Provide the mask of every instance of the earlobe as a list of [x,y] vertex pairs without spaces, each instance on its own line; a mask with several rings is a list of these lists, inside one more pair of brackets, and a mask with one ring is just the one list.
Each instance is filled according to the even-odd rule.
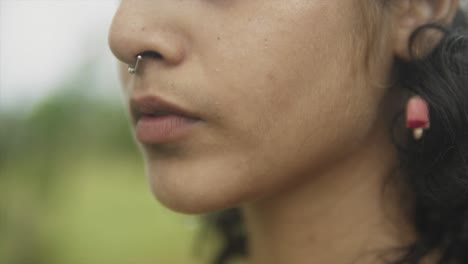
[[[397,0],[392,6],[392,13],[393,43],[395,56],[403,60],[411,60],[410,43],[412,35],[418,28],[428,24],[435,24],[447,27],[452,23],[459,5],[459,0]],[[415,55],[423,56],[429,53],[432,49],[436,47],[443,35],[442,33],[436,30],[424,30],[419,33],[412,46]]]

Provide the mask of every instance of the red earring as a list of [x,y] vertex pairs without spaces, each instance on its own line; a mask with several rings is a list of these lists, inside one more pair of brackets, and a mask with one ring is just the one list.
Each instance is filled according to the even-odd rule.
[[427,102],[422,98],[418,96],[414,96],[409,99],[407,104],[406,111],[406,127],[412,129],[413,129],[413,136],[416,141],[422,138],[424,129],[428,129],[430,127],[429,116],[429,110]]

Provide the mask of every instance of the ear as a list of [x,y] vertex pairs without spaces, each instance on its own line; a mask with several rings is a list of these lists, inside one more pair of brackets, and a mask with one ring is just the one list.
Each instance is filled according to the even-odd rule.
[[[459,0],[395,0],[392,4],[392,28],[394,52],[395,56],[407,61],[411,59],[409,47],[412,34],[419,28],[424,25],[431,23],[443,26],[450,26],[454,18],[459,5]],[[418,37],[413,44],[415,55],[427,54],[435,48],[442,38],[442,33],[434,30],[424,30],[418,33]]]

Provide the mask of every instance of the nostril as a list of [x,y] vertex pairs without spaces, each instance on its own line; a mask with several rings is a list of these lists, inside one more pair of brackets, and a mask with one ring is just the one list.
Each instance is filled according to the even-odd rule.
[[142,56],[147,58],[160,59],[164,59],[162,55],[158,52],[152,51],[146,51],[142,53],[139,54],[142,55]]

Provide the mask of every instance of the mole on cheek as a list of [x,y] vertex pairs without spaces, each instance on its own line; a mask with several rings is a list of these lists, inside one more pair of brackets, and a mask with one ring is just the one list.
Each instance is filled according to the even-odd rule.
[[267,80],[272,83],[276,81],[276,76],[275,72],[271,71],[269,72],[268,72],[267,76]]

